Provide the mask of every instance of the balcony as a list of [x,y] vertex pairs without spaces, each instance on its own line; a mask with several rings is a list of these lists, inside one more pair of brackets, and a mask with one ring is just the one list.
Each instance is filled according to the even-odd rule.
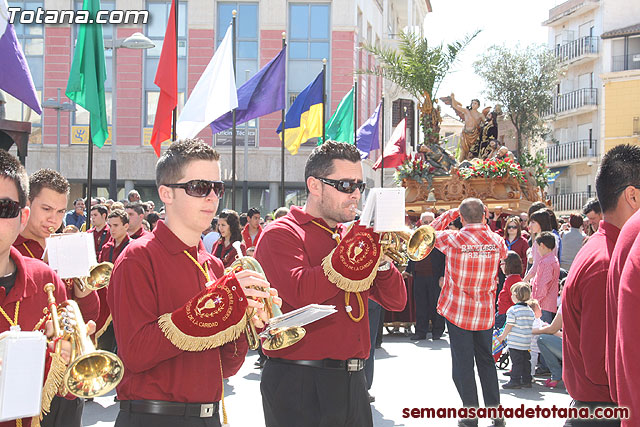
[[569,193],[553,195],[549,197],[552,204],[552,208],[556,213],[561,212],[578,212],[582,210],[582,208],[589,198],[595,196],[595,194],[591,194],[587,192],[578,192],[574,193]]
[[612,71],[615,72],[633,70],[640,70],[640,53],[632,53],[634,54],[613,56],[612,59]]
[[598,8],[599,6],[599,0],[568,0],[551,9],[549,15],[548,19],[543,22],[543,25],[548,26],[559,26],[565,23],[579,15]]
[[598,57],[598,37],[590,36],[586,36],[559,46],[555,47],[555,57],[563,63],[572,64],[578,64]]
[[565,143],[548,145],[545,150],[547,161],[547,165],[574,163],[583,161],[587,161],[597,156],[597,141],[593,139],[590,140],[581,140]]
[[593,88],[578,89],[578,90],[555,96],[552,102],[553,104],[551,108],[542,115],[547,118],[551,118],[551,116],[558,115],[566,116],[574,114],[578,114],[597,110],[597,89]]

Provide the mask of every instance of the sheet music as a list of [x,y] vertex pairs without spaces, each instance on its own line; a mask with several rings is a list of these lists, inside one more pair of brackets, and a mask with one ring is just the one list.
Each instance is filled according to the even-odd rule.
[[374,232],[391,232],[401,230],[405,228],[405,188],[401,187],[397,188],[378,188],[377,191],[375,204],[374,227]]
[[90,268],[97,263],[94,244],[93,235],[89,233],[70,233],[55,235],[46,239],[46,245],[48,254],[49,264],[52,269],[56,270],[60,278],[64,279],[78,277],[88,277]]
[[306,306],[276,317],[275,317],[270,320],[269,326],[263,333],[275,328],[298,327],[311,323],[337,312],[334,305],[328,305],[310,304]]
[[360,218],[359,224],[366,226],[371,226],[373,218],[374,211],[375,209],[375,205],[379,188],[374,188],[369,191],[367,199],[365,200],[365,204],[361,213]]

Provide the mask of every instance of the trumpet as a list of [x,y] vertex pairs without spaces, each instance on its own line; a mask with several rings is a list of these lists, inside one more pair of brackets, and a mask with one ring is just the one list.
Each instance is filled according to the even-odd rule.
[[89,277],[83,277],[73,278],[74,282],[83,293],[87,289],[94,291],[101,289],[108,286],[113,268],[113,264],[109,262],[101,262],[91,267],[89,273]]
[[[251,319],[254,313],[253,309],[248,309],[246,315],[247,324],[245,331],[249,345],[252,350],[256,350],[260,345],[260,337],[266,338],[262,343],[262,347],[267,350],[277,350],[289,347],[302,339],[306,335],[306,330],[301,327],[275,328],[259,335]],[[245,270],[254,271],[264,276],[264,272],[258,261],[251,257],[242,256],[241,243],[237,241],[232,244],[238,255],[232,265],[225,270],[225,274]],[[272,296],[262,300],[265,309],[270,319],[282,315],[282,313],[278,305],[273,303]],[[255,287],[262,291],[263,289]]]
[[[55,337],[70,341],[72,350],[69,364],[64,374],[63,379],[62,389],[80,398],[91,398],[103,395],[115,388],[122,379],[124,372],[123,362],[115,354],[101,350],[96,350],[88,335],[86,326],[79,308],[76,302],[72,300],[63,301],[58,307],[54,294],[55,287],[51,282],[43,287],[48,296],[48,310],[51,316]],[[55,349],[56,353],[60,354],[60,343],[58,342]]]

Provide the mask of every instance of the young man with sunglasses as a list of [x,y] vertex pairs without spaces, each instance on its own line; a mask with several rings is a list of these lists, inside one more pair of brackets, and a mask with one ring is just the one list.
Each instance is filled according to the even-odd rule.
[[[255,252],[255,257],[261,264],[269,281],[277,284],[283,300],[282,309],[285,313],[312,303],[334,305],[338,311],[330,316],[305,326],[306,334],[299,343],[276,351],[263,350],[268,357],[262,376],[261,389],[266,426],[312,426],[359,427],[372,426],[372,418],[363,361],[369,357],[370,345],[367,299],[371,298],[388,310],[401,311],[406,303],[406,289],[401,275],[395,267],[386,260],[370,265],[373,285],[369,282],[364,290],[356,290],[355,281],[347,282],[346,286],[352,290],[346,291],[343,283],[334,281],[325,274],[326,261],[345,246],[357,225],[348,230],[346,223],[354,220],[358,203],[365,187],[359,151],[351,144],[329,141],[314,149],[307,162],[304,173],[309,197],[304,207],[293,206],[288,214],[272,224],[263,231]],[[350,253],[355,257],[365,252],[360,245],[367,242],[355,240]],[[366,246],[366,250],[376,251],[376,246]]]
[[[30,219],[30,209],[27,205],[28,199],[35,209],[53,208],[53,213],[64,212],[64,204],[56,205],[51,201],[57,197],[37,185],[38,176],[33,184],[36,194],[29,197],[29,180],[23,167],[16,158],[4,150],[0,150],[0,305],[2,316],[0,316],[0,333],[16,327],[24,331],[44,329],[43,319],[43,309],[48,306],[48,297],[43,288],[45,284],[52,282],[55,286],[54,295],[58,304],[68,299],[66,287],[54,271],[42,262],[29,255],[24,256],[12,243],[27,226]],[[68,400],[56,395],[52,402],[51,397],[44,397],[42,409],[46,412],[50,411],[41,422],[41,426],[81,426],[83,399]],[[45,380],[56,391],[59,387],[49,373],[64,373],[64,364],[69,362],[71,345],[65,341],[62,353],[62,367],[57,355],[53,355],[53,345],[50,345],[47,354]],[[77,302],[83,313],[97,315],[98,303],[95,293],[80,295],[76,289]],[[0,426],[16,426],[16,421],[0,423]],[[31,418],[20,421],[24,427],[31,425]],[[93,322],[90,322],[89,330],[94,330]],[[53,329],[46,325],[50,336]],[[43,190],[46,196],[41,198]],[[62,214],[58,220],[62,222]],[[40,219],[46,224],[46,220]]]
[[[210,226],[224,191],[224,185],[220,178],[219,154],[200,140],[184,140],[172,144],[159,159],[156,166],[156,181],[159,196],[166,208],[165,221],[159,221],[150,236],[132,241],[116,261],[107,295],[120,356],[125,366],[124,378],[117,388],[120,411],[114,425],[143,427],[220,426],[218,406],[223,390],[223,379],[235,375],[244,361],[248,348],[244,333],[246,307],[256,308],[258,317],[251,319],[261,328],[268,317],[260,303],[245,296],[267,298],[271,294],[251,287],[269,287],[264,277],[254,272],[244,271],[223,276],[223,264],[205,250],[200,238],[203,231]],[[280,298],[274,298],[277,304],[281,304]]]

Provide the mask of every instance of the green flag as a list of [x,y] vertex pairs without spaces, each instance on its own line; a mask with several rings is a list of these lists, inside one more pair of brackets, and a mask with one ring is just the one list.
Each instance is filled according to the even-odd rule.
[[353,99],[354,93],[353,87],[344,97],[341,101],[336,110],[326,125],[325,131],[327,140],[328,139],[340,142],[354,143],[354,137],[355,133],[354,128],[354,103]]
[[[102,29],[101,24],[92,23],[88,24],[79,24],[79,28],[76,46],[66,92],[67,97],[90,112],[90,125],[92,141],[97,147],[102,147],[108,136],[108,132],[104,85],[106,78],[106,70]],[[101,9],[99,0],[84,0],[82,9],[88,11],[90,16],[90,22],[94,22],[96,18],[96,13]]]

